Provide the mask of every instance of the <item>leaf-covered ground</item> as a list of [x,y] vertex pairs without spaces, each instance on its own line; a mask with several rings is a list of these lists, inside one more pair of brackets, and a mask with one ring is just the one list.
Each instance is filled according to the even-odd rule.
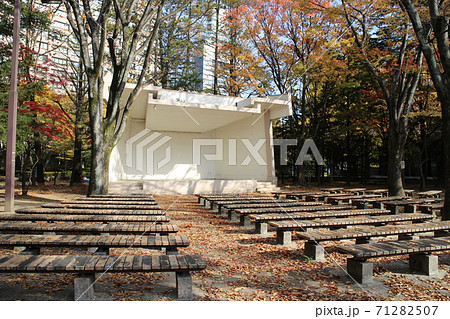
[[[345,274],[346,256],[335,252],[334,247],[339,243],[326,243],[327,251],[327,262],[312,262],[303,256],[303,242],[294,237],[294,244],[288,247],[275,246],[275,233],[270,233],[265,237],[253,234],[253,227],[240,227],[237,222],[228,220],[214,212],[198,204],[195,196],[155,195],[156,200],[164,207],[174,223],[180,226],[180,233],[187,235],[191,243],[189,247],[180,249],[180,254],[200,254],[208,264],[207,270],[193,274],[195,300],[388,300],[450,300],[450,254],[446,253],[440,254],[440,277],[434,278],[408,273],[407,256],[397,257],[375,259],[375,279],[372,285],[361,286],[351,281]],[[170,274],[139,274],[104,274],[100,276],[95,288],[98,298],[102,300],[174,300],[174,276]],[[75,275],[43,274],[0,274],[0,300],[71,300],[73,279]],[[55,198],[80,196],[75,194],[62,194],[48,192],[40,195],[43,202]],[[131,249],[126,254],[157,254],[162,252]],[[47,249],[43,253],[74,254],[73,250],[54,250]],[[124,251],[112,249],[111,254],[119,254]],[[88,253],[84,251],[76,251],[77,254]],[[11,251],[4,250],[0,253],[10,253]],[[38,200],[32,204],[40,204]]]

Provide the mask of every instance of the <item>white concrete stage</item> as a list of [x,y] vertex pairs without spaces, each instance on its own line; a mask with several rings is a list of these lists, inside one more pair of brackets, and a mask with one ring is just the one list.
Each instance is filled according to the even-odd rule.
[[[276,183],[273,145],[272,140],[272,120],[292,114],[291,99],[289,95],[244,98],[165,90],[158,87],[148,86],[139,93],[130,110],[130,115],[123,136],[111,153],[109,170],[110,192],[121,185],[131,185],[142,192],[155,194],[164,193],[186,194],[214,192],[252,192],[258,188],[257,182]],[[127,92],[131,92],[132,85],[127,86]]]

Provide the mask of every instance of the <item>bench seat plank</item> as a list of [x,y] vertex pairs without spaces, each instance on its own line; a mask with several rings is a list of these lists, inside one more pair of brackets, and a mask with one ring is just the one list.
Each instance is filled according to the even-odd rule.
[[433,219],[432,216],[425,214],[402,214],[400,215],[367,216],[361,216],[346,218],[342,218],[305,221],[295,221],[286,220],[269,222],[270,225],[278,229],[289,230],[300,230],[308,228],[327,227],[368,224],[391,223],[395,222],[418,221],[423,221]]
[[12,232],[16,231],[25,232],[65,232],[88,233],[118,233],[123,234],[127,233],[132,234],[149,234],[154,233],[165,234],[178,232],[178,226],[169,224],[163,225],[126,224],[95,224],[79,223],[75,224],[61,223],[50,223],[46,222],[36,223],[22,222],[0,222],[0,232]]
[[111,236],[97,235],[88,236],[82,235],[64,235],[60,236],[48,235],[40,235],[16,234],[12,237],[8,235],[0,235],[0,246],[28,246],[51,247],[68,247],[72,246],[81,247],[104,247],[108,248],[113,247],[123,248],[132,246],[138,248],[186,247],[190,244],[186,237],[180,237],[180,241],[177,242],[176,238],[171,240],[172,236],[156,236],[152,235],[146,236],[122,235],[115,235]]
[[249,208],[247,209],[256,208],[267,208],[288,207],[315,206],[319,206],[323,205],[323,203],[317,202],[302,202],[294,200],[293,201],[287,202],[274,201],[266,203],[253,203],[253,202],[246,204],[222,204],[222,207],[228,210],[242,209]]
[[417,240],[377,243],[342,246],[337,247],[337,250],[342,253],[353,255],[357,259],[364,259],[376,257],[380,257],[421,252],[432,252],[450,249],[450,237],[441,237],[437,238],[430,238]]
[[141,269],[143,264],[143,257],[142,255],[139,255],[135,256],[135,257],[133,261],[132,268],[133,270],[137,269]]
[[[9,270],[13,270],[17,269],[19,265],[26,264],[28,264],[26,262],[29,258],[29,256],[23,255],[13,255],[10,259],[6,258],[3,258],[0,262],[0,270],[4,269]],[[34,263],[37,258],[34,258],[33,261]],[[41,258],[39,262],[43,262]]]
[[415,233],[439,231],[440,230],[450,230],[450,221],[442,221],[440,222],[429,222],[418,224],[395,225],[372,227],[360,227],[344,230],[346,231],[338,230],[320,229],[297,233],[297,236],[303,239],[313,241],[326,241],[352,239],[363,237],[373,237]]
[[110,203],[112,204],[43,204],[42,206],[43,208],[64,209],[75,209],[98,210],[102,210],[106,209],[113,210],[159,210],[162,208],[158,205],[138,205],[134,204],[122,205],[116,204]]
[[372,198],[381,198],[382,196],[381,194],[377,194],[357,195],[344,195],[340,194],[336,196],[335,195],[327,197],[327,202],[333,204],[338,204],[346,202],[349,203],[353,203],[353,200],[367,199]]
[[442,191],[440,190],[429,190],[431,191],[426,191],[417,193],[417,194],[419,198],[434,197],[440,197],[442,193]]
[[282,203],[292,203],[299,202],[299,201],[291,199],[278,200],[273,198],[274,197],[260,197],[256,198],[252,198],[234,199],[226,199],[214,200],[210,200],[213,204],[218,205],[229,205],[252,204],[277,203],[277,202]]
[[144,205],[151,206],[156,206],[159,204],[155,201],[130,201],[126,200],[118,201],[120,200],[111,201],[107,201],[100,199],[99,199],[95,201],[91,199],[92,200],[75,200],[63,201],[59,203],[62,205],[115,205],[125,205],[140,206]]
[[176,257],[176,255],[167,255],[171,269],[180,269],[180,267],[178,261]]
[[145,197],[107,197],[104,196],[100,197],[81,197],[75,198],[70,201],[78,201],[95,202],[99,202],[99,201],[107,203],[113,203],[125,201],[130,202],[156,202],[156,201],[153,197],[149,196]]
[[159,269],[163,268],[161,266],[161,259],[156,256],[152,256],[151,262],[152,268],[152,270]]
[[347,205],[315,205],[313,206],[291,207],[282,208],[284,207],[273,208],[255,209],[239,209],[235,210],[235,212],[242,215],[257,214],[275,213],[306,212],[310,211],[311,212],[315,211],[336,210],[348,210],[353,209],[353,206]]
[[248,216],[256,222],[265,222],[279,220],[296,219],[294,220],[309,219],[327,218],[338,217],[344,217],[366,215],[385,215],[390,214],[390,211],[385,209],[354,209],[350,210],[337,210],[309,212],[300,212],[287,214],[283,213],[260,214],[250,215]]
[[67,221],[78,222],[143,222],[148,223],[161,222],[169,222],[170,218],[166,216],[160,215],[71,215],[57,214],[53,215],[41,214],[29,214],[7,213],[0,213],[0,220],[7,221],[5,220],[14,221],[62,221],[69,222]]
[[118,209],[100,209],[96,210],[82,209],[58,208],[53,209],[51,208],[38,208],[28,208],[18,209],[15,213],[22,214],[46,214],[50,215],[54,214],[77,215],[164,215],[165,213],[160,208],[156,209],[149,208],[148,210]]
[[117,194],[111,193],[109,194],[95,194],[87,195],[88,198],[153,198],[151,195],[134,193],[127,194],[123,193]]

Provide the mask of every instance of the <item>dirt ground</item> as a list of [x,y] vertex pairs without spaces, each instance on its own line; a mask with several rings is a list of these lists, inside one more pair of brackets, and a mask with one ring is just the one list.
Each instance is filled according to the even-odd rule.
[[[326,243],[326,262],[313,262],[304,257],[302,240],[294,240],[294,244],[288,247],[275,246],[275,234],[270,232],[268,236],[253,235],[253,227],[240,227],[237,222],[230,221],[199,205],[195,196],[155,195],[155,199],[166,211],[172,222],[180,227],[180,233],[187,235],[191,243],[189,247],[180,249],[180,254],[200,254],[207,263],[207,269],[193,274],[195,300],[287,300],[300,301],[389,300],[428,300],[439,301],[450,300],[450,253],[439,253],[439,275],[435,278],[409,273],[406,256],[375,259],[375,279],[372,285],[360,285],[353,282],[345,274],[346,256],[336,252],[334,248],[338,243]],[[174,300],[175,277],[170,274],[138,274],[106,274],[100,277],[96,285],[96,295],[99,300]],[[73,275],[37,274],[0,274],[0,300],[73,300]],[[32,189],[26,197],[16,196],[15,208],[40,205],[49,201],[59,201],[82,196],[86,193],[86,185],[77,188],[62,187],[58,188],[52,187]],[[157,254],[162,252],[131,249],[125,253],[134,254]],[[74,253],[74,250],[53,250],[43,250],[43,253],[56,254]],[[0,211],[4,210],[3,196],[1,194]],[[111,250],[111,254],[119,254],[120,250]],[[76,254],[85,254],[88,252],[79,250]],[[12,251],[0,250],[1,255]]]

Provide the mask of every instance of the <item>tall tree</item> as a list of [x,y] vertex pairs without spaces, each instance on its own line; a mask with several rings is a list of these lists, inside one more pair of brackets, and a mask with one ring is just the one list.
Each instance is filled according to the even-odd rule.
[[418,41],[427,63],[429,72],[441,104],[443,128],[445,167],[445,202],[442,217],[443,220],[450,220],[450,185],[450,54],[449,33],[450,11],[450,1],[446,0],[430,0],[426,2],[418,2],[411,0],[400,0],[400,3],[404,6],[412,24]]
[[416,50],[409,31],[408,22],[405,15],[389,1],[375,3],[360,1],[354,2],[342,0],[344,16],[353,35],[357,46],[360,50],[362,58],[373,77],[379,86],[389,112],[388,147],[388,184],[389,194],[395,196],[403,196],[402,167],[405,145],[408,134],[408,117],[413,99],[420,77],[422,61],[422,54],[420,50]]
[[[40,168],[38,175],[43,182],[43,175],[42,146],[41,141],[43,136],[41,123],[37,122],[35,112],[28,107],[34,105],[35,95],[43,91],[47,80],[42,72],[46,69],[44,64],[37,60],[34,50],[37,38],[45,31],[49,31],[50,21],[47,12],[43,11],[36,7],[34,0],[22,1],[21,15],[22,29],[25,35],[21,44],[19,59],[19,81],[18,86],[19,96],[18,107],[21,112],[18,118],[17,150],[17,154],[25,153],[30,155],[24,157],[20,163],[24,172],[28,169],[28,159],[34,158],[32,168],[32,177],[36,176],[34,173],[36,168]],[[12,1],[5,1],[0,4],[0,13],[1,17],[0,34],[5,42],[2,45],[2,53],[8,52],[12,25]],[[5,59],[1,59],[2,68],[9,68],[9,57],[7,54]],[[23,181],[23,185],[26,186],[27,181],[26,174],[22,174]],[[26,193],[26,187],[23,188],[23,193]],[[33,138],[29,137],[33,134]]]
[[[94,2],[83,0],[66,0],[65,5],[69,22],[79,43],[84,67],[88,84],[88,98],[91,136],[92,140],[91,151],[91,168],[89,192],[99,194],[106,193],[108,189],[109,171],[109,159],[112,150],[124,132],[131,105],[148,78],[151,57],[161,23],[181,10],[190,2],[186,0],[171,4],[165,11],[166,0],[103,0]],[[129,81],[133,63],[142,63],[142,69],[136,72],[134,88],[128,96],[124,96],[125,85]],[[105,91],[104,75],[107,66],[112,71],[112,82],[107,95]]]
[[[252,48],[258,58],[262,59],[261,64],[270,76],[270,86],[265,88],[272,93],[288,93],[292,95],[293,111],[293,116],[289,121],[292,133],[290,137],[298,140],[297,151],[298,155],[306,138],[316,138],[320,127],[327,120],[324,114],[328,108],[331,83],[326,83],[316,74],[321,74],[321,67],[318,62],[328,55],[328,41],[333,33],[332,25],[325,17],[323,7],[328,5],[326,1],[319,1],[313,4],[309,1],[297,0],[285,1],[287,0],[261,1],[256,0],[248,2],[245,18],[246,33]],[[299,183],[304,182],[304,166],[299,162],[297,173]]]

